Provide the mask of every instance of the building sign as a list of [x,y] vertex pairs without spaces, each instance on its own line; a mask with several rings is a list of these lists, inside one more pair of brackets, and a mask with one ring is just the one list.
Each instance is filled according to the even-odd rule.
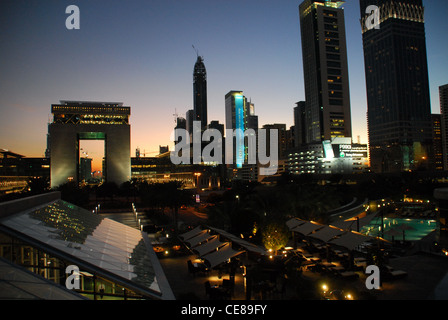
[[340,144],[342,145],[338,145],[339,152],[336,152],[337,156],[341,158],[347,157],[352,158],[367,158],[368,154],[367,145],[346,145]]

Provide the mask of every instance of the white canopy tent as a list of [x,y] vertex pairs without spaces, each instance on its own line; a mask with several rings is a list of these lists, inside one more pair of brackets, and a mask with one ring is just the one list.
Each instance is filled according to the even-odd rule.
[[193,250],[194,251],[199,255],[199,257],[203,256],[216,250],[220,247],[226,244],[225,242],[221,242],[218,237],[219,236],[214,236],[205,243],[195,247]]
[[[351,230],[350,227],[353,223],[357,223],[356,219],[352,220],[343,221],[336,226],[332,225],[323,225],[315,222],[302,220],[297,218],[294,218],[287,221],[287,225],[290,231],[301,234],[303,236],[313,239],[319,240],[327,244],[342,247],[348,250],[353,250],[365,242],[375,239],[375,238]],[[375,215],[371,214],[360,219],[360,227],[369,223]],[[343,228],[344,226],[350,228],[348,229]],[[384,241],[386,240],[382,239],[380,240]]]
[[226,244],[217,250],[202,257],[209,265],[209,268],[213,268],[222,263],[238,255],[243,253],[245,251],[239,251],[233,250],[230,243],[226,243]]
[[327,242],[328,244],[343,247],[349,250],[353,250],[360,245],[367,241],[374,239],[374,238],[367,236],[357,232],[352,231],[348,231],[341,236],[333,239]]
[[183,234],[179,235],[179,237],[183,240],[187,240],[192,238],[203,232],[205,232],[205,230],[202,230],[200,226],[197,226],[197,227]]
[[326,226],[312,222],[310,222],[306,221],[305,223],[295,227],[290,231],[293,231],[299,233],[305,236],[306,236],[313,232],[313,231],[317,231],[317,230],[322,228]]
[[249,251],[257,253],[262,254],[266,253],[266,250],[256,245],[242,239],[221,229],[210,227],[210,230],[212,230],[218,233],[225,238],[243,247]]
[[186,242],[184,243],[188,243],[192,248],[207,240],[212,237],[210,233],[207,231],[205,230],[203,231],[194,237],[184,241]]
[[298,218],[292,218],[286,222],[286,224],[289,229],[290,230],[307,222]]
[[347,231],[331,226],[324,226],[324,227],[313,233],[309,234],[309,237],[326,242],[327,242],[333,238],[342,234]]

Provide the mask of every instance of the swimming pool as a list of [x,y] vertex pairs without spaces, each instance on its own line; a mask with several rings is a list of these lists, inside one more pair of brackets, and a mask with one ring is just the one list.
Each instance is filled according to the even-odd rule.
[[[403,225],[409,228],[409,230],[405,230],[405,239],[411,241],[420,240],[431,232],[437,229],[438,225],[436,220],[416,219],[394,218],[384,218],[383,222],[384,234],[384,239],[391,241],[392,239],[399,240],[403,240],[403,233],[401,227]],[[361,233],[372,236],[376,236],[381,235],[381,217],[376,217],[371,221],[369,225],[363,227],[360,231]]]

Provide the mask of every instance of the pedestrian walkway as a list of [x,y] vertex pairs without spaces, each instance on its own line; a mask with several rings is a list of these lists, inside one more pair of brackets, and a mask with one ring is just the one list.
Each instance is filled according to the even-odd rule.
[[101,212],[100,215],[101,217],[110,219],[121,223],[133,228],[138,229],[139,229],[137,219],[136,221],[135,214],[132,212],[119,212],[113,213]]

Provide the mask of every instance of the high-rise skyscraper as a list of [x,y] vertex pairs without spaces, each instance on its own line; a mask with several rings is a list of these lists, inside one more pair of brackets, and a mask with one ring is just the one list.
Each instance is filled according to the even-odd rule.
[[194,67],[193,78],[193,99],[194,121],[201,121],[201,129],[204,130],[206,129],[208,124],[207,121],[207,80],[206,69],[204,63],[203,57],[198,56]]
[[[232,139],[232,148],[233,164],[228,167],[229,171],[227,175],[233,179],[240,179],[248,181],[257,181],[258,177],[258,163],[256,158],[255,163],[251,163],[253,159],[249,156],[249,152],[254,150],[248,148],[256,148],[258,137],[258,118],[255,114],[255,105],[245,97],[242,91],[230,91],[225,96],[225,106],[226,148],[228,147],[228,139]],[[227,136],[227,129],[233,130],[233,136]],[[226,149],[226,153],[231,151]]]
[[[234,130],[235,134],[235,137],[233,145],[233,165],[237,168],[241,168],[245,160],[246,153],[244,141],[244,132],[246,128],[245,124],[246,114],[247,109],[245,105],[246,100],[244,96],[242,91],[229,91],[225,96],[225,124],[226,130]],[[232,139],[232,137],[227,137],[226,135],[226,139]]]
[[[424,10],[421,0],[360,0],[361,19],[365,66],[368,110],[367,114],[371,169],[375,172],[397,172],[418,169],[433,169],[431,114],[428,73],[425,37]],[[379,25],[375,28],[368,28],[368,23],[371,18],[371,12],[366,13],[367,8],[372,5],[377,6],[380,14]]]
[[440,86],[439,89],[440,106],[441,118],[442,144],[444,170],[448,170],[448,84],[442,86]]
[[344,12],[341,6],[345,1],[326,0],[328,1],[305,0],[299,7],[302,45],[303,63],[305,90],[305,143],[314,143],[338,137],[351,137],[351,124],[350,101],[345,28]]

